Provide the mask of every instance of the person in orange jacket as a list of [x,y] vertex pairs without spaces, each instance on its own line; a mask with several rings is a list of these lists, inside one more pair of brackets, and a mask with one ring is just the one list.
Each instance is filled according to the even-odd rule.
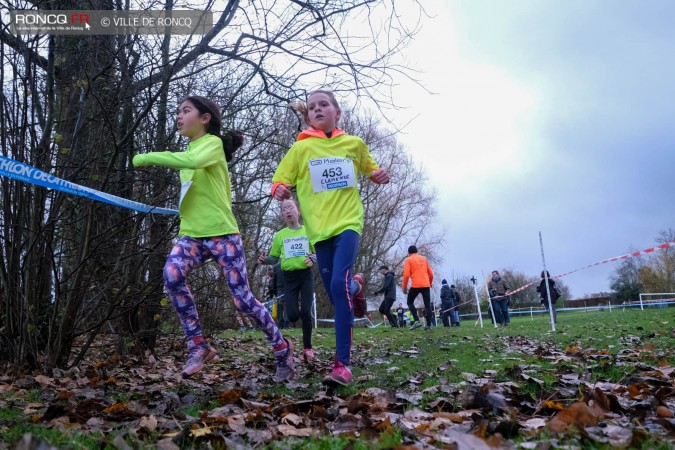
[[[407,304],[413,316],[413,321],[410,327],[411,330],[421,327],[422,325],[419,319],[414,303],[417,296],[421,293],[424,300],[426,325],[425,329],[430,330],[434,313],[431,306],[430,295],[430,289],[434,276],[433,272],[426,259],[417,253],[417,246],[411,245],[408,250],[409,256],[406,260],[404,266],[402,291],[407,295]],[[409,280],[411,280],[411,287],[408,289]]]

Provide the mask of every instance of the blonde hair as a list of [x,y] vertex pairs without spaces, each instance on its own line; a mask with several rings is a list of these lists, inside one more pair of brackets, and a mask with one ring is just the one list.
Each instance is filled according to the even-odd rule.
[[[309,120],[307,101],[298,101],[290,104],[290,108],[303,118],[304,122],[308,125],[310,125]],[[327,95],[333,105],[337,110],[341,110],[338,102],[333,92],[326,90],[316,90],[308,93],[307,100],[313,95],[321,93]]]

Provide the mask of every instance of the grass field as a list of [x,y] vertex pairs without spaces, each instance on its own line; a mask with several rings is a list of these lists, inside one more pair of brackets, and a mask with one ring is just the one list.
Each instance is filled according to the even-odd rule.
[[[221,357],[194,380],[178,381],[174,378],[185,358],[180,349],[165,348],[165,356],[152,366],[143,361],[121,359],[101,365],[101,359],[92,360],[77,380],[52,378],[31,384],[25,377],[12,380],[7,375],[0,385],[0,440],[8,444],[27,432],[60,448],[123,448],[123,442],[133,448],[224,448],[238,445],[275,448],[392,448],[405,445],[429,448],[480,448],[481,444],[495,448],[549,448],[544,446],[579,448],[673,448],[675,399],[675,308],[561,313],[556,332],[551,332],[546,316],[514,317],[509,327],[496,329],[488,322],[482,329],[473,322],[463,321],[461,327],[424,329],[358,328],[354,329],[353,366],[355,381],[349,386],[329,392],[319,383],[331,364],[334,347],[334,331],[330,328],[315,329],[314,342],[320,361],[312,367],[298,361],[300,378],[282,387],[268,381],[272,367],[267,346],[259,332],[222,332],[212,340]],[[91,375],[107,366],[107,376],[116,382],[94,384]],[[300,329],[283,330],[300,347]],[[111,410],[115,405],[124,405],[122,413]]]

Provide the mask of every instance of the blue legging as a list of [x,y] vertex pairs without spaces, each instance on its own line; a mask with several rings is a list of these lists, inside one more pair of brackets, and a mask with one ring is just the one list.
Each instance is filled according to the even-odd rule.
[[234,234],[224,236],[205,238],[193,238],[185,235],[177,241],[167,259],[164,269],[164,282],[169,297],[178,315],[187,338],[191,339],[202,335],[202,331],[193,297],[186,282],[189,271],[211,258],[218,263],[224,274],[236,307],[255,321],[273,347],[284,344],[284,340],[269,312],[252,294],[248,283],[246,263],[240,235]]
[[346,230],[336,236],[316,243],[315,247],[319,270],[330,300],[334,306],[335,312],[336,354],[337,360],[345,365],[350,365],[354,311],[352,296],[348,290],[352,279],[352,267],[357,254],[360,237],[358,233],[352,230]]

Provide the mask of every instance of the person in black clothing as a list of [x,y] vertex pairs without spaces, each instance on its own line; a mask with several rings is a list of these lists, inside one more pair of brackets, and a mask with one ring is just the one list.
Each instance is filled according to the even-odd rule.
[[398,323],[399,327],[404,328],[406,325],[406,321],[405,310],[402,303],[399,303],[399,305],[396,311],[397,313],[398,319]]
[[379,308],[379,312],[384,316],[386,316],[391,326],[394,328],[398,328],[397,316],[391,310],[396,299],[394,273],[390,271],[387,265],[383,265],[379,267],[378,271],[384,278],[382,286],[379,290],[375,292],[377,294],[384,293],[384,298]]
[[454,306],[453,301],[453,293],[451,289],[448,285],[447,280],[443,279],[440,293],[441,303],[441,319],[444,327],[448,327],[451,326],[449,319],[452,317],[452,310],[447,311]]
[[451,311],[452,313],[450,317],[452,326],[460,326],[460,320],[459,307],[462,303],[462,299],[461,295],[454,284],[450,286],[452,294],[453,305],[454,309]]
[[546,279],[548,279],[549,290],[547,291],[550,293],[552,310],[554,323],[557,323],[557,314],[555,302],[561,297],[559,289],[556,286],[555,281],[551,279],[548,271],[541,271],[541,280],[540,284],[536,289],[539,294],[541,298],[541,302],[546,310],[550,315],[549,308],[549,304],[547,294],[546,283]]

